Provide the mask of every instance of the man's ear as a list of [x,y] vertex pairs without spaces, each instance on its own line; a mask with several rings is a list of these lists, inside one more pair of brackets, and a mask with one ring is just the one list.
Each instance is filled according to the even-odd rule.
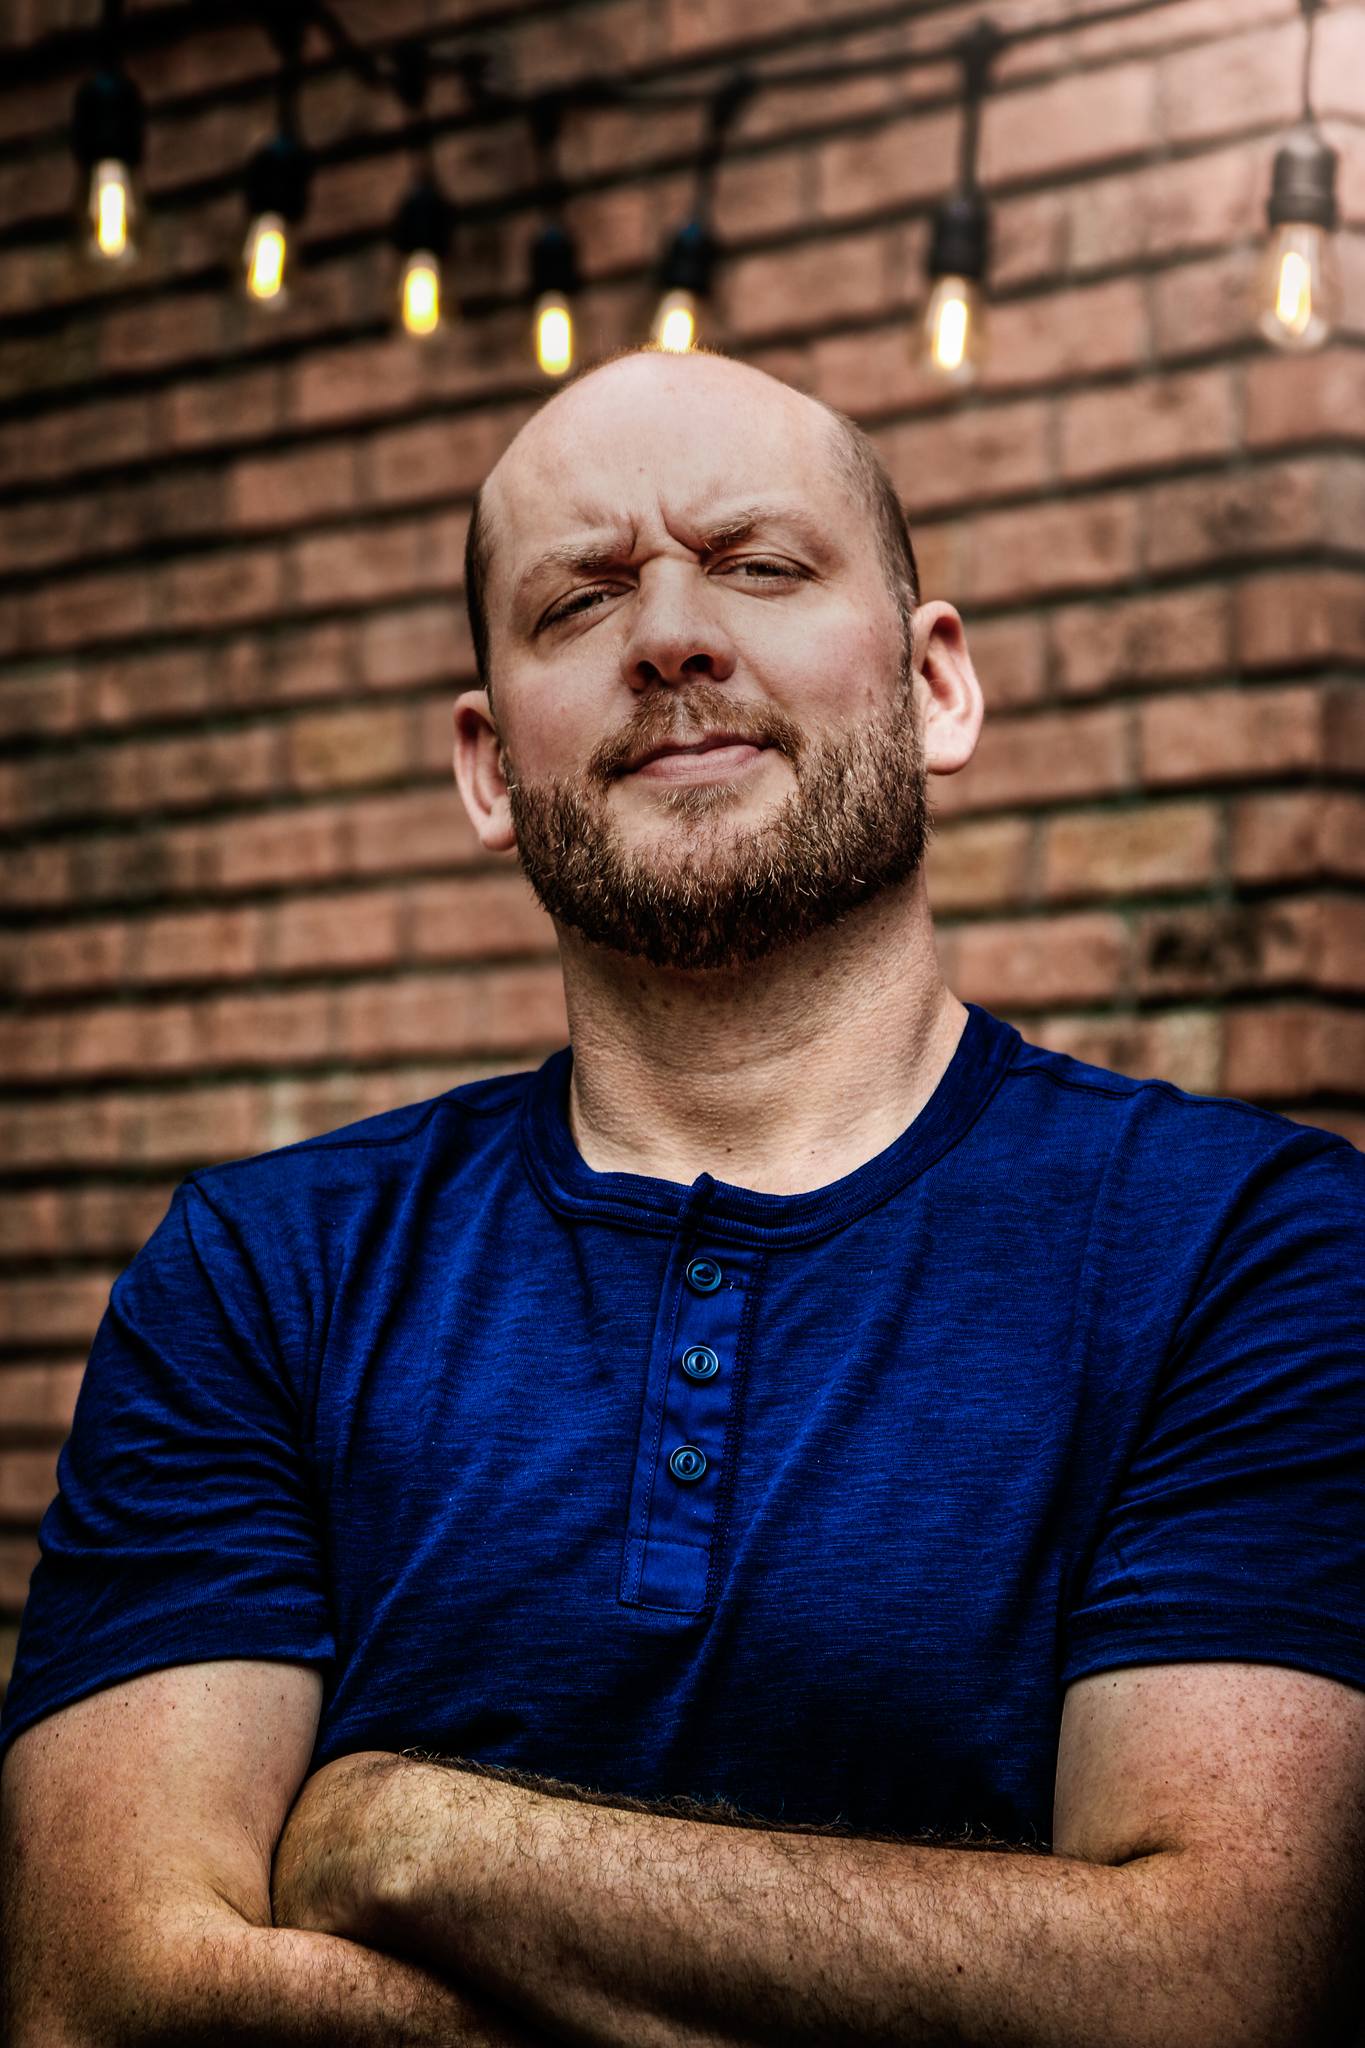
[[453,716],[455,737],[453,764],[456,783],[475,832],[486,852],[505,852],[515,848],[516,841],[507,789],[500,762],[501,743],[486,691],[477,689],[464,692],[455,701]]
[[962,618],[953,605],[941,599],[922,603],[915,613],[912,663],[926,687],[923,734],[926,771],[950,775],[966,766],[975,751],[984,719],[984,697],[968,650]]

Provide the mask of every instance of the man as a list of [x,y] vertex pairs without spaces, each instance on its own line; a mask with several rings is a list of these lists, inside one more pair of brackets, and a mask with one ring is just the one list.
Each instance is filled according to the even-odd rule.
[[520,432],[479,494],[466,579],[482,684],[456,702],[456,780],[485,849],[515,852],[557,924],[572,1042],[536,1071],[477,1083],[278,1152],[193,1174],[111,1295],[59,1471],[2,1730],[14,2040],[822,2042],[1314,2047],[1347,2039],[1360,2014],[1359,1898],[1365,1855],[1364,1158],[1339,1136],[1050,1053],[943,986],[924,881],[928,778],[969,764],[984,711],[958,612],[921,596],[897,500],[851,422],[737,361],[626,351],[559,393]]

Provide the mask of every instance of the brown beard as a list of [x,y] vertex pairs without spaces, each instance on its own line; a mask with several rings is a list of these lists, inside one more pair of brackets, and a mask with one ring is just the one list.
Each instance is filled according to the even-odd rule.
[[[907,643],[892,707],[885,718],[816,744],[776,708],[743,706],[700,680],[679,701],[691,717],[685,730],[671,723],[672,694],[649,699],[651,730],[631,730],[597,749],[583,776],[533,785],[518,781],[506,750],[501,753],[520,865],[552,919],[597,944],[673,969],[731,969],[798,943],[918,871],[933,829]],[[605,787],[636,753],[670,738],[684,743],[708,728],[736,732],[781,749],[793,764],[797,785],[770,816],[748,833],[711,831],[740,798],[734,783],[658,786],[655,801],[676,820],[678,845],[643,854],[627,852],[609,809]]]

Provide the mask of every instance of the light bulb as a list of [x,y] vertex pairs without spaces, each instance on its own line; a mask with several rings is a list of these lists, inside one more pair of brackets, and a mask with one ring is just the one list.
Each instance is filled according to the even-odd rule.
[[133,239],[136,210],[130,170],[124,163],[106,158],[95,164],[91,171],[88,208],[89,246],[92,253],[109,262],[123,261],[135,254]]
[[1332,239],[1327,229],[1316,223],[1285,221],[1273,229],[1262,265],[1257,292],[1257,326],[1264,337],[1281,350],[1307,352],[1321,345],[1331,332],[1337,309],[1337,285]]
[[696,295],[688,289],[674,289],[664,294],[657,309],[651,332],[653,343],[660,348],[672,352],[688,352],[695,346],[698,330],[698,309]]
[[574,347],[572,315],[567,298],[562,293],[551,291],[540,295],[535,308],[535,347],[537,362],[543,373],[553,376],[563,375],[572,366]]
[[426,336],[435,331],[440,323],[440,274],[436,256],[428,251],[417,251],[408,255],[403,266],[401,289],[401,315],[404,328],[412,336]]
[[286,295],[286,273],[288,254],[287,228],[283,217],[274,213],[262,213],[251,222],[244,248],[243,258],[246,290],[251,298],[264,303],[282,304]]
[[976,376],[982,347],[983,313],[981,289],[974,281],[957,275],[947,275],[935,279],[924,317],[923,336],[923,359],[925,368],[944,381],[961,385],[972,381]]

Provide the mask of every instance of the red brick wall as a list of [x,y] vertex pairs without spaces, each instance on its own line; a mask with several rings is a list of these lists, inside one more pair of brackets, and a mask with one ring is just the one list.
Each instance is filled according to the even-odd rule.
[[[539,397],[519,294],[537,209],[525,126],[455,126],[461,88],[442,84],[442,175],[467,212],[454,260],[467,317],[433,350],[391,338],[388,221],[408,174],[393,111],[310,40],[301,124],[322,157],[306,231],[312,262],[282,319],[244,308],[232,292],[244,158],[273,129],[272,54],[260,32],[179,4],[129,8],[141,42],[129,65],[148,101],[149,246],[137,271],[94,279],[69,250],[67,117],[88,4],[17,0],[0,77],[0,819],[5,841],[0,1163],[0,1679],[4,1673],[85,1354],[114,1276],[152,1229],[181,1175],[540,1057],[565,1037],[552,930],[510,862],[481,858],[450,779],[450,701],[473,674],[459,585],[469,494]],[[1274,147],[1295,116],[1302,23],[1293,0],[1166,0],[1099,22],[1062,0],[999,0],[1000,26],[1057,23],[1003,54],[982,125],[982,175],[995,203],[993,358],[975,393],[946,401],[907,360],[932,202],[953,183],[959,118],[953,65],[758,96],[741,119],[716,192],[724,260],[712,340],[851,411],[875,432],[908,503],[927,590],[961,606],[988,702],[987,727],[969,770],[933,785],[941,826],[928,860],[946,980],[1035,1038],[1124,1071],[1254,1100],[1365,1140],[1365,10],[1334,5],[1318,21],[1314,93],[1340,161],[1345,318],[1324,354],[1286,360],[1254,338],[1248,308]],[[465,21],[520,92],[600,70],[703,79],[708,58],[810,65],[948,42],[981,8],[857,8],[825,0],[612,0],[576,5],[339,4],[362,40]],[[581,312],[588,353],[644,335],[657,243],[687,210],[695,112],[571,116],[563,155],[590,285]]]

